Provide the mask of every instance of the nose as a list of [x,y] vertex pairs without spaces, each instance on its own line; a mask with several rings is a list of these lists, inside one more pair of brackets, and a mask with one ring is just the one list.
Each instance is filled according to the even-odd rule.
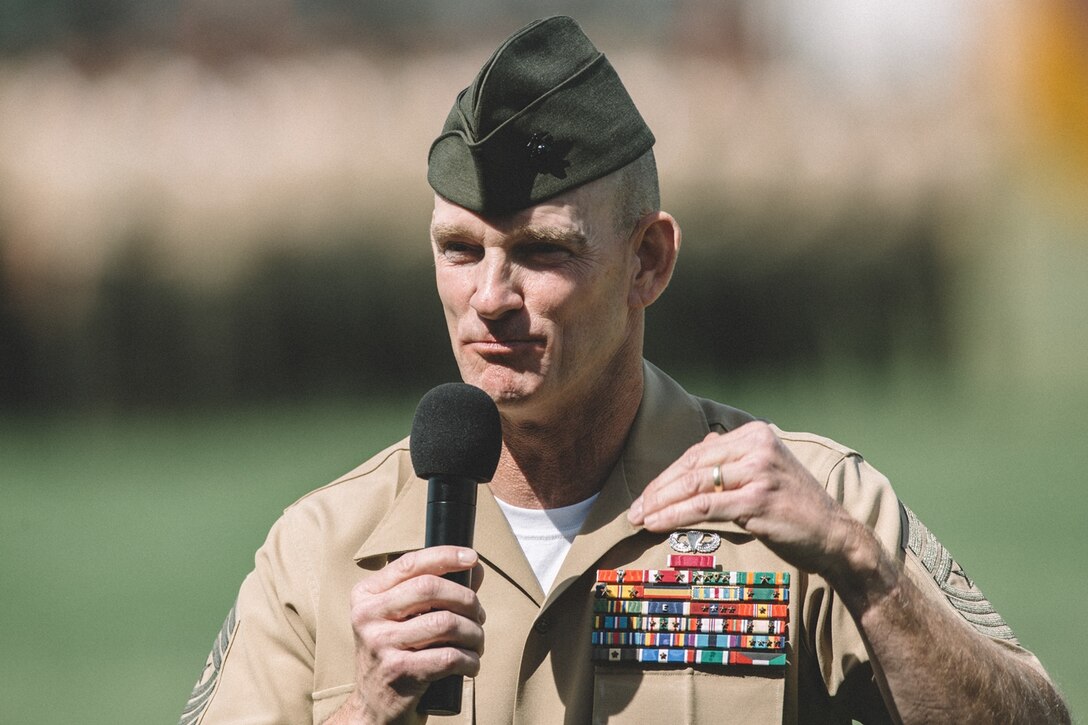
[[486,253],[483,260],[476,267],[477,278],[474,292],[470,300],[470,305],[482,319],[497,319],[511,311],[521,309],[524,301],[510,265],[500,254]]

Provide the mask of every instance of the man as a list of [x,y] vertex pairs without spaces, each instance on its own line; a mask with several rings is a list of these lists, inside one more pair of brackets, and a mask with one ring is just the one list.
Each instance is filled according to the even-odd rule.
[[[895,496],[888,482],[850,449],[816,436],[783,432],[732,408],[691,396],[642,358],[644,310],[666,289],[681,241],[677,222],[659,208],[651,135],[610,65],[568,17],[534,22],[505,41],[458,99],[430,153],[429,180],[436,193],[431,228],[437,285],[460,375],[495,399],[502,419],[503,448],[494,480],[480,490],[474,549],[423,546],[424,485],[413,476],[405,442],[394,445],[347,475],[293,504],[269,533],[181,722],[412,722],[427,684],[450,674],[464,675],[462,722],[851,722],[1064,722],[1069,716],[1037,659],[1017,645],[1012,634],[939,543]],[[686,587],[725,580],[770,583],[745,589],[736,602],[729,587]],[[682,612],[700,617],[605,617],[600,612]],[[473,570],[472,589],[441,578],[448,572]]]

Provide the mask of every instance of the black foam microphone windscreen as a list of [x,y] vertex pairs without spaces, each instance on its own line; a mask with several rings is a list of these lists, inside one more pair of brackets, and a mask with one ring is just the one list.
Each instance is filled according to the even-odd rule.
[[[432,389],[419,401],[413,422],[410,443],[411,460],[417,477],[428,480],[428,490],[425,543],[427,547],[443,545],[472,546],[477,487],[479,483],[490,481],[497,467],[502,445],[501,422],[497,408],[489,396],[477,387],[461,383],[448,383]],[[418,710],[430,714],[457,714],[461,710],[462,676],[452,675],[431,683],[421,699]],[[446,573],[445,578],[465,586],[470,586],[471,571]]]
[[489,396],[479,388],[463,383],[447,383],[436,387],[424,395],[417,407],[413,421],[410,442],[411,461],[418,478],[428,479],[435,475],[452,476],[482,482],[490,481],[496,469],[501,451],[501,423],[497,408]]

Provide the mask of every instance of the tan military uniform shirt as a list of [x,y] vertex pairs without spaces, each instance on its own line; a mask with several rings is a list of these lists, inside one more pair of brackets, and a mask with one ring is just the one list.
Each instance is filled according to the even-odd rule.
[[[794,570],[734,523],[691,527],[722,536],[716,559],[725,569],[790,572],[788,665],[784,668],[702,666],[593,662],[589,659],[593,592],[597,568],[665,568],[668,536],[633,528],[626,519],[627,508],[649,482],[710,430],[727,431],[752,420],[746,413],[690,395],[647,363],[645,394],[627,445],[571,547],[550,592],[544,593],[488,487],[480,487],[475,542],[486,572],[478,594],[486,612],[486,643],[479,676],[465,679],[462,715],[432,721],[495,723],[678,723],[722,721],[753,723],[846,722],[882,706],[866,648],[848,612],[823,579]],[[354,686],[353,639],[349,618],[350,588],[400,554],[423,547],[426,485],[415,477],[404,440],[329,485],[307,495],[287,509],[256,556],[254,571],[245,579],[181,723],[321,723],[343,703]],[[835,499],[871,528],[900,560],[936,607],[955,607],[965,626],[974,626],[1034,663],[944,549],[897,499],[887,481],[851,450],[814,435],[780,432],[782,439]]]

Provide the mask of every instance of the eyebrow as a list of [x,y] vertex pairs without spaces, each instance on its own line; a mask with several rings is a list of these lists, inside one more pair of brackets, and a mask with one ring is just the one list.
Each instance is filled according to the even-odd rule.
[[533,241],[567,244],[583,247],[589,242],[582,233],[572,230],[564,230],[553,227],[538,225],[524,225],[513,230],[510,234],[511,238]]
[[440,223],[438,224],[432,224],[430,228],[430,235],[433,241],[438,241],[454,238],[474,237],[475,235],[465,227],[455,224]]
[[[542,225],[525,224],[514,227],[503,233],[507,238],[516,241],[531,241],[572,244],[583,248],[589,241],[582,233],[572,230],[565,230],[550,226]],[[440,223],[431,226],[430,230],[431,238],[436,242],[453,239],[462,238],[473,239],[477,237],[476,233],[464,226],[457,224]]]

